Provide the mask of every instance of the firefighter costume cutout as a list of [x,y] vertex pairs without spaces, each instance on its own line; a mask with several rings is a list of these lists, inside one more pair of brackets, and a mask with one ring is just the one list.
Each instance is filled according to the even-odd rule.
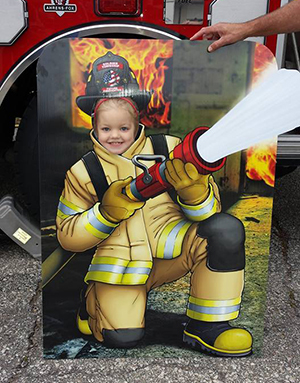
[[135,198],[139,191],[131,188],[136,177],[143,173],[132,161],[133,156],[155,154],[151,139],[146,137],[144,127],[140,125],[130,145],[122,152],[108,150],[113,146],[122,145],[121,139],[105,144],[97,137],[99,117],[104,110],[118,114],[118,109],[135,116],[149,103],[151,94],[140,90],[126,59],[109,53],[93,62],[93,68],[86,87],[86,96],[77,97],[77,105],[93,118],[93,129],[90,134],[96,157],[109,185],[100,201],[84,160],[80,160],[66,173],[65,186],[60,199],[57,216],[57,237],[62,247],[67,250],[79,252],[96,246],[96,251],[84,280],[88,285],[86,293],[86,307],[88,319],[78,316],[78,327],[84,334],[93,334],[96,339],[108,347],[134,347],[143,336],[145,324],[144,318],[148,292],[154,288],[178,279],[191,272],[190,295],[186,314],[189,319],[184,331],[184,342],[198,349],[220,356],[244,356],[250,354],[252,349],[252,338],[248,330],[231,327],[227,322],[238,317],[244,280],[245,253],[244,248],[245,237],[243,224],[231,215],[222,213],[219,192],[212,175],[199,173],[194,164],[174,158],[174,148],[180,144],[180,139],[172,136],[165,136],[170,158],[165,163],[165,170],[162,176],[177,192],[177,204],[166,191],[147,201]]

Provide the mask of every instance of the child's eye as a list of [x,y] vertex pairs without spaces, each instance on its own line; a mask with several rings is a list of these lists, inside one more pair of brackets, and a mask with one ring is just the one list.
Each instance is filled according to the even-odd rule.
[[129,130],[128,127],[122,127],[121,130],[124,131],[128,131]]
[[109,128],[108,127],[104,127],[100,129],[103,131],[106,132],[110,131],[109,130]]

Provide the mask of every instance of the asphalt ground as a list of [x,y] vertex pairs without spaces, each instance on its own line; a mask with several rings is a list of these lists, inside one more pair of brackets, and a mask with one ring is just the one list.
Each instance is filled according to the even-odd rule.
[[300,273],[299,269],[300,259],[300,224],[299,220],[300,206],[300,168],[276,181],[269,269],[268,293],[265,320],[264,346],[260,358],[255,355],[242,359],[224,358],[216,358],[195,353],[192,358],[116,358],[94,359],[56,360],[42,359],[42,323],[40,279],[40,263],[21,249],[3,234],[0,234],[0,264],[1,296],[0,304],[1,316],[0,320],[1,338],[0,365],[0,382],[28,382],[32,383],[55,382],[75,383],[80,382],[128,382],[132,383],[153,382],[207,382],[220,383],[241,382],[246,383],[265,382],[276,383],[300,382],[300,343],[298,335],[300,327]]

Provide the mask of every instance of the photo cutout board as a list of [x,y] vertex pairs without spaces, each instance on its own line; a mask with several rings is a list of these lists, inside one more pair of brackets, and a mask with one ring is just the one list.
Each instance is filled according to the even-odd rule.
[[[242,99],[277,69],[275,58],[265,46],[247,41],[223,48],[212,54],[207,53],[208,42],[160,40],[127,40],[75,38],[57,41],[44,50],[37,66],[38,96],[43,288],[43,331],[44,357],[49,359],[107,357],[192,357],[260,355],[262,344],[276,155],[276,137],[227,156],[208,161],[201,157],[200,137],[220,124]],[[254,113],[256,106],[252,105],[243,109],[244,124],[238,112],[231,134],[225,124],[214,140],[229,153],[231,137],[239,135],[241,141],[249,128],[246,118]],[[222,145],[224,138],[229,138],[229,144]]]

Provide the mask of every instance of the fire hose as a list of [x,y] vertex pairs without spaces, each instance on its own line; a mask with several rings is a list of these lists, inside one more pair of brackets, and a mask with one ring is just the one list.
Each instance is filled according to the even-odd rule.
[[[166,181],[165,174],[166,162],[164,156],[159,156],[137,155],[133,157],[132,162],[137,166],[143,169],[144,173],[135,178],[125,189],[125,194],[134,201],[145,201],[158,195],[172,188],[172,186]],[[170,154],[170,159],[180,159],[185,163],[189,162],[194,164],[200,174],[206,175],[219,170],[225,165],[226,158],[221,159],[211,163],[204,160],[197,149],[197,142],[199,137],[210,128],[204,127],[198,127],[188,134],[187,134],[182,143],[176,146]],[[155,157],[159,157],[162,161],[161,163],[157,163],[149,168],[138,161],[155,159]]]

